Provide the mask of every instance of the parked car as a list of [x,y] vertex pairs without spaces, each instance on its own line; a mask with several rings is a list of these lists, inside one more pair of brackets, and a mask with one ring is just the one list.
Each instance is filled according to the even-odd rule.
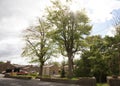
[[27,75],[29,73],[27,71],[21,70],[18,72],[17,71],[17,75]]

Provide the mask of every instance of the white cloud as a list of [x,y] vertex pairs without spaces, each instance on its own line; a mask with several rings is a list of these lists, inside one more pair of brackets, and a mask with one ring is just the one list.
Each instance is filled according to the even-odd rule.
[[71,6],[73,10],[79,10],[77,9],[81,10],[79,9],[84,8],[87,10],[88,14],[88,15],[92,21],[93,22],[95,23],[100,22],[98,23],[102,22],[106,22],[104,21],[109,20],[112,18],[111,11],[112,13],[113,9],[117,9],[120,8],[120,1],[114,0],[73,0],[73,4]]
[[23,45],[24,45],[23,41],[21,39],[21,34],[23,30],[27,28],[30,24],[32,24],[36,21],[37,17],[39,17],[43,14],[45,6],[49,4],[50,1],[48,0],[1,0],[0,3],[0,13],[1,11],[0,18],[0,47],[1,45],[0,52],[0,60],[4,61],[9,60],[11,60],[13,62],[17,62],[22,64],[22,60],[24,64],[25,62],[26,64],[25,60],[22,59],[20,55],[21,55]]
[[13,59],[11,61],[12,64],[19,64],[26,65],[31,64],[29,62],[31,61],[27,59],[27,58],[19,56],[20,55],[17,55],[12,57]]
[[100,22],[98,23],[103,22],[107,21],[105,20],[110,20],[112,17],[111,12],[115,9],[116,9],[120,8],[120,4],[119,6],[120,2],[118,2],[114,0],[91,0],[90,4],[88,5],[88,9],[90,9],[94,12],[93,13],[89,13],[90,17],[93,22]]
[[19,38],[9,39],[11,38],[0,41],[0,47],[1,45],[0,52],[0,57],[3,58],[11,56],[10,57],[13,55],[18,55],[19,53],[19,56],[22,51],[21,47],[23,47],[23,43]]

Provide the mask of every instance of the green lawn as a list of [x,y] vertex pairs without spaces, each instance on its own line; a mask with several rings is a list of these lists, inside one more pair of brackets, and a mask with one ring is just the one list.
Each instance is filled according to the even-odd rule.
[[97,86],[110,86],[107,84],[97,84]]

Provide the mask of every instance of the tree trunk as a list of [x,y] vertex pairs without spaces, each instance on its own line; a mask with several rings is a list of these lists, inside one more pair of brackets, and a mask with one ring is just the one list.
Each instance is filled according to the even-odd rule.
[[120,54],[118,58],[119,70],[119,76],[120,74]]
[[72,78],[73,76],[73,58],[71,54],[69,54],[68,57],[68,78]]
[[99,83],[102,83],[102,80],[101,82],[102,78],[102,72],[100,72],[99,79]]
[[42,77],[43,69],[43,64],[44,63],[40,64],[39,76]]

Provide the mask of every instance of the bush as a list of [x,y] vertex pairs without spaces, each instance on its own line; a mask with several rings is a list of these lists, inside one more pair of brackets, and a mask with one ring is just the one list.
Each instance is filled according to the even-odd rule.
[[83,60],[78,60],[78,62],[77,60],[75,64],[76,66],[74,70],[74,73],[75,77],[91,77],[92,75],[90,71],[90,65],[85,63]]
[[65,76],[65,72],[64,68],[62,68],[61,73],[61,78],[64,78]]
[[34,77],[37,77],[39,75],[36,73],[31,73],[27,75]]

